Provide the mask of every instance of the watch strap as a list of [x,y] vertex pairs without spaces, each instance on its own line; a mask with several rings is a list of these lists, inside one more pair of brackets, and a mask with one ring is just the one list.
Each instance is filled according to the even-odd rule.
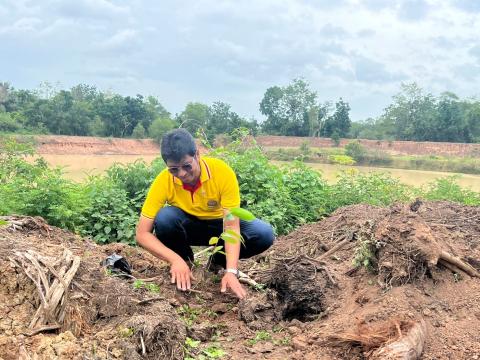
[[236,277],[239,278],[239,270],[234,268],[228,268],[224,271],[227,273],[231,273],[235,274]]

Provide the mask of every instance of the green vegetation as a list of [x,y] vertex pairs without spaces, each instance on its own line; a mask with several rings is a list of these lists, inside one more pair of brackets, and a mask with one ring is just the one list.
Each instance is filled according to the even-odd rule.
[[252,346],[259,342],[264,341],[268,341],[272,340],[272,336],[268,331],[264,330],[259,330],[261,331],[257,331],[254,338],[247,340],[246,343],[247,345]]
[[[377,149],[368,149],[357,140],[353,140],[343,148],[310,148],[307,143],[302,144],[301,149],[291,148],[266,149],[265,153],[269,159],[284,161],[301,160],[306,162],[338,164],[343,165],[354,165],[403,169],[416,170],[423,170],[445,172],[452,172],[470,174],[480,174],[480,158],[476,157],[447,157],[435,155],[391,155],[384,151]],[[301,150],[306,148],[309,149],[307,154]]]
[[305,79],[295,79],[285,86],[268,87],[259,103],[259,109],[266,119],[261,124],[255,119],[245,119],[232,110],[229,104],[218,101],[210,105],[196,102],[188,102],[183,111],[173,116],[155,97],[138,95],[134,97],[102,92],[93,86],[80,84],[68,90],[60,90],[46,81],[36,90],[15,89],[9,83],[0,83],[0,133],[33,134],[84,135],[139,138],[150,137],[159,140],[165,132],[176,127],[183,127],[194,133],[201,128],[211,144],[217,135],[226,134],[239,127],[248,127],[253,134],[261,133],[273,135],[327,137],[338,147],[341,138],[458,142],[480,142],[480,101],[476,99],[462,99],[452,92],[445,92],[437,96],[425,92],[416,83],[402,84],[399,93],[392,97],[392,102],[379,117],[366,119],[359,122],[352,122],[350,118],[350,105],[340,97],[336,102],[321,100]]
[[[139,211],[151,182],[164,167],[162,160],[155,160],[150,164],[140,161],[127,165],[113,165],[105,175],[90,177],[83,183],[77,183],[63,178],[61,169],[51,169],[41,158],[33,162],[26,161],[26,157],[34,152],[31,144],[17,142],[5,136],[0,142],[0,215],[20,214],[44,217],[50,224],[71,230],[94,239],[99,243],[120,242],[135,244],[134,233]],[[242,201],[241,207],[272,224],[278,234],[286,234],[301,224],[316,221],[342,206],[361,203],[383,206],[396,202],[404,202],[419,197],[431,200],[449,200],[470,205],[480,205],[480,194],[460,187],[454,177],[438,179],[424,188],[415,188],[402,184],[396,179],[383,173],[360,174],[355,171],[348,171],[341,174],[335,184],[328,184],[318,172],[299,161],[295,161],[288,166],[279,167],[271,164],[263,151],[254,144],[245,147],[245,138],[240,137],[226,147],[215,149],[210,155],[222,158],[234,168],[239,181]]]

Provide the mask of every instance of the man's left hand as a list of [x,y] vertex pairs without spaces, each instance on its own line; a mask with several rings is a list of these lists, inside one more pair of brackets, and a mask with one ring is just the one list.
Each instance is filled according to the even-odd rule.
[[241,284],[240,283],[237,277],[232,273],[226,273],[223,277],[221,283],[221,292],[223,293],[227,291],[227,289],[230,289],[239,299],[243,299],[245,298],[247,294],[245,290]]

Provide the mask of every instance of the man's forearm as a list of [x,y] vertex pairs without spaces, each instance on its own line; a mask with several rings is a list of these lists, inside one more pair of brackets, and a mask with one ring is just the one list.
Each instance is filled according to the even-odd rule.
[[225,241],[226,265],[227,268],[231,268],[238,269],[238,262],[240,255],[240,249],[241,245],[240,236],[240,223],[238,217],[233,220],[228,220],[224,219],[224,230],[231,230],[238,234],[238,241],[235,243],[230,243]]
[[171,264],[175,260],[179,258],[179,255],[167,247],[158,239],[151,233],[144,233],[137,236],[137,240],[138,244],[157,257],[170,263]]

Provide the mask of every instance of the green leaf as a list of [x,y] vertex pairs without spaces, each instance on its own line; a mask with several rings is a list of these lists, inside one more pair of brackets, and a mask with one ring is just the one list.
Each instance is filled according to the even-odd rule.
[[211,239],[210,237],[209,244],[210,245],[216,245],[218,243],[219,239],[218,237],[212,237]]
[[234,235],[227,232],[223,232],[220,237],[226,242],[232,244],[234,244],[238,242],[239,241],[239,237],[238,234],[235,233]]
[[105,226],[104,228],[104,232],[107,234],[109,234],[111,231],[112,230],[110,226]]
[[232,208],[231,210],[230,208],[230,213],[242,220],[249,221],[251,221],[255,219],[255,217],[252,213],[245,209],[239,208]]
[[221,252],[221,249],[223,249],[223,246],[216,246],[213,251],[213,253],[220,252]]

